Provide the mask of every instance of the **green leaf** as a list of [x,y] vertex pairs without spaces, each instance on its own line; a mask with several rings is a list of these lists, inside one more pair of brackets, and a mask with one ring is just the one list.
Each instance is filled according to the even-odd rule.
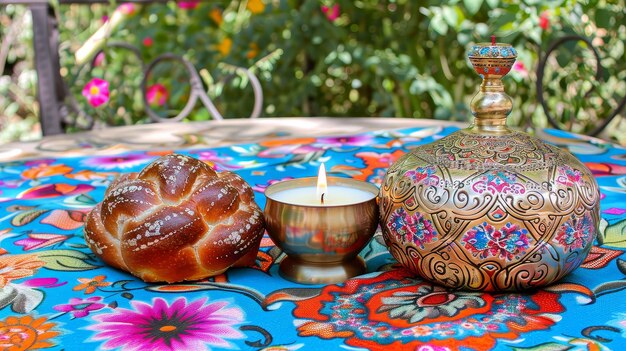
[[80,195],[69,197],[65,200],[64,199],[64,203],[71,205],[88,206],[92,206],[97,204],[97,201],[90,196],[85,194],[80,194]]
[[455,7],[449,6],[444,6],[442,9],[442,14],[443,18],[447,24],[451,27],[456,27],[456,26],[458,22],[458,15],[456,11],[455,12]]
[[41,260],[45,262],[45,266],[44,267],[52,270],[63,271],[82,271],[95,269],[100,267],[87,262],[91,259],[88,255],[80,251],[74,250],[68,250],[63,249],[59,250],[52,250],[36,253]]
[[464,5],[467,10],[469,14],[473,15],[477,13],[480,9],[483,2],[483,0],[463,0]]
[[48,210],[27,210],[17,215],[11,220],[11,224],[14,226],[23,226],[30,223],[38,217],[42,215],[44,213],[48,212]]
[[572,60],[572,56],[570,52],[561,52],[559,51],[556,56],[556,59],[560,67],[566,67],[571,60]]
[[440,14],[436,14],[432,19],[430,23],[430,27],[437,33],[442,36],[446,35],[446,34],[448,30],[448,25]]
[[611,281],[603,283],[593,289],[593,292],[596,296],[607,293],[612,292],[620,291],[626,288],[626,281],[622,280],[618,280],[614,281]]
[[498,0],[486,0],[486,2],[489,6],[489,7],[493,9],[501,7],[500,6],[500,1]]
[[607,227],[604,233],[604,244],[614,247],[622,248],[626,248],[626,220],[622,220],[611,225]]
[[614,14],[610,11],[606,9],[602,8],[597,8],[599,9],[596,9],[595,17],[596,25],[601,28],[610,28],[613,26],[612,21],[613,23]]
[[129,300],[132,300],[134,297],[134,295],[128,292],[125,292],[121,294],[121,296]]
[[348,65],[352,63],[352,58],[349,52],[342,52],[338,54],[338,57],[341,62],[346,65]]
[[76,249],[83,249],[88,248],[88,246],[84,244],[80,243],[67,243],[66,245],[69,247]]
[[517,351],[565,351],[569,350],[573,348],[573,346],[568,345],[564,345],[553,342],[547,342],[549,343],[545,343],[530,347],[513,347],[512,350]]
[[625,261],[621,259],[617,259],[617,266],[619,270],[622,274],[626,275],[626,261]]
[[111,286],[112,288],[116,288],[127,289],[126,285],[130,283],[134,282],[134,280],[121,280],[114,282]]

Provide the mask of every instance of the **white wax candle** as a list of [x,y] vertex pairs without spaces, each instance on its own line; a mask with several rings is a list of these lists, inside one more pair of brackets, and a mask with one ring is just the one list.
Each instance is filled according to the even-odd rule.
[[321,202],[321,198],[316,195],[317,187],[313,186],[294,188],[277,192],[271,195],[271,199],[289,204],[309,206],[329,206],[348,205],[365,202],[376,197],[376,194],[359,189],[343,186],[336,186],[330,185],[324,195],[324,203]]

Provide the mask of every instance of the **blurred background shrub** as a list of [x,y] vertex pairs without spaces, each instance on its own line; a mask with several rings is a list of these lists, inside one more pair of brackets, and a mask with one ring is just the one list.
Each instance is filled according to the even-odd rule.
[[[167,52],[183,56],[199,70],[208,92],[226,118],[248,116],[252,108],[253,93],[243,77],[228,78],[233,66],[249,67],[259,76],[265,93],[263,116],[391,116],[467,121],[471,118],[467,107],[480,82],[466,60],[466,51],[472,43],[490,40],[490,35],[496,35],[499,42],[511,43],[519,52],[518,61],[505,83],[515,102],[509,124],[527,129],[547,126],[546,117],[537,99],[536,83],[539,60],[551,42],[565,35],[578,34],[589,38],[600,52],[604,81],[594,81],[595,63],[591,50],[582,43],[570,42],[553,55],[546,69],[545,96],[552,112],[564,127],[584,134],[600,123],[626,94],[626,62],[623,58],[626,39],[625,10],[623,1],[525,0],[460,0],[447,2],[414,0],[336,0],[245,0],[241,1],[184,1],[147,5],[132,5],[124,10],[127,15],[109,36],[108,42],[126,42],[138,48],[141,57],[146,63]],[[147,122],[140,91],[142,72],[141,61],[125,49],[107,48],[95,59],[93,68],[77,64],[75,54],[102,25],[119,5],[113,2],[107,5],[54,5],[60,20],[62,74],[76,100],[87,113],[111,125]],[[30,17],[22,5],[0,7],[2,44],[0,51],[0,103],[3,140],[33,137],[38,133]],[[157,66],[148,80],[148,101],[163,116],[174,115],[183,108],[189,97],[188,75],[182,66],[165,62]],[[83,89],[95,77],[109,82],[109,101],[94,108],[82,93]],[[621,113],[602,136],[626,144],[626,126]],[[211,119],[208,112],[199,102],[190,120]],[[585,97],[585,92],[592,88],[593,92]]]

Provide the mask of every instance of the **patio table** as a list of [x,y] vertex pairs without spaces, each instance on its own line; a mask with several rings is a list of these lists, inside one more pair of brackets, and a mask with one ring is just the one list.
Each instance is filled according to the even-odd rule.
[[45,138],[41,141],[0,145],[0,350],[56,349],[61,350],[417,350],[422,351],[465,350],[626,350],[626,201],[626,149],[598,139],[547,129],[536,132],[543,139],[573,153],[594,172],[601,189],[601,235],[581,267],[555,284],[536,291],[495,294],[449,290],[418,278],[399,267],[386,249],[379,231],[361,253],[369,272],[340,284],[304,285],[285,280],[279,275],[277,263],[285,256],[264,236],[254,267],[230,269],[224,274],[200,281],[174,284],[150,284],[106,265],[85,246],[82,221],[117,174],[139,170],[161,155],[174,152],[196,157],[219,170],[234,170],[254,188],[257,203],[264,208],[264,189],[275,181],[316,175],[320,162],[325,163],[328,175],[350,177],[380,185],[388,166],[405,152],[454,132],[464,125],[430,120],[379,118],[284,118],[134,126]]

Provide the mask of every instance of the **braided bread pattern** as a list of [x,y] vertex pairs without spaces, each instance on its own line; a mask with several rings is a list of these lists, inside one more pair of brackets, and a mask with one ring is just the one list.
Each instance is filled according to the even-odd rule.
[[160,158],[147,166],[139,173],[124,174],[116,179],[107,189],[104,199],[89,213],[84,230],[86,242],[93,252],[109,265],[129,272],[147,282],[175,282],[200,279],[220,274],[232,266],[248,266],[254,263],[264,230],[263,213],[255,202],[252,189],[241,177],[231,172],[216,172],[203,162],[187,156],[172,154]]

